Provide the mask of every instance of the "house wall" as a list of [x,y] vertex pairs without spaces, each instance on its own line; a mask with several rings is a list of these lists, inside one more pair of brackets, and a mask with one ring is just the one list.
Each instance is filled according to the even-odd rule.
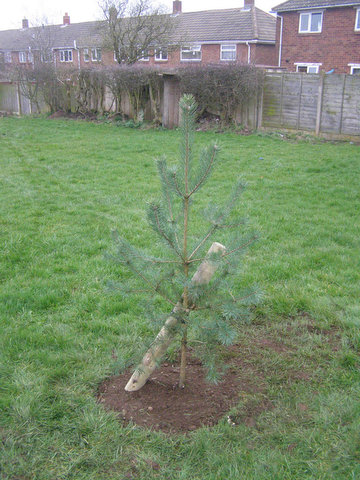
[[[320,67],[320,71],[329,71],[334,68],[335,73],[350,73],[349,63],[360,63],[360,32],[354,32],[356,13],[356,9],[352,7],[343,7],[324,10],[323,14],[322,33],[299,33],[299,12],[285,12],[280,15],[283,17],[283,33],[282,46],[281,67],[285,67],[289,71],[296,71],[295,62],[312,63],[323,63]],[[278,23],[276,44],[279,45],[280,30]]]
[[[220,64],[225,64],[228,62],[220,60],[220,44],[204,44],[202,47],[202,57],[201,61],[181,61],[180,49],[168,52],[168,60],[156,60],[154,56],[150,56],[148,61],[139,61],[138,65],[146,65],[166,69],[173,69],[182,66],[198,64],[202,65],[219,63]],[[102,50],[102,58],[101,62],[93,62],[90,58],[89,63],[85,61],[82,47],[78,56],[78,50],[73,49],[73,62],[60,62],[60,55],[59,50],[55,51],[56,66],[59,68],[79,68],[79,57],[80,59],[80,68],[100,68],[104,66],[112,66],[117,64],[114,58],[113,52],[106,51]],[[275,45],[270,45],[250,44],[250,63],[254,64],[272,66],[277,65]],[[245,44],[237,44],[237,52],[236,61],[240,63],[248,63],[248,46]]]
[[277,66],[277,53],[276,49],[274,45],[270,45],[253,44],[251,47],[251,59],[250,63],[263,66]]

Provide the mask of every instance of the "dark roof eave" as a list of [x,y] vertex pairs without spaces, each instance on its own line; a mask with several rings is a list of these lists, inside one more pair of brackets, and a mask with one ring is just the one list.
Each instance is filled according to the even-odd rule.
[[278,8],[282,6],[280,5],[277,7],[273,7],[270,11],[270,13],[274,13],[291,12],[303,10],[310,10],[334,8],[340,8],[349,7],[360,6],[360,1],[359,1],[347,4],[338,4],[330,5],[325,3],[323,4],[311,6],[305,6],[299,7],[301,6],[286,8]]

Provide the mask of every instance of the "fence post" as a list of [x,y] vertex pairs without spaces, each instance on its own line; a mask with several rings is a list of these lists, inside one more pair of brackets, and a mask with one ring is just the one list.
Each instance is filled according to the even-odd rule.
[[344,101],[346,82],[346,74],[343,74],[343,86],[342,91],[341,106],[340,117],[339,134],[342,134],[343,118]]
[[300,78],[300,89],[298,99],[298,107],[297,124],[297,129],[300,129],[300,118],[301,114],[302,98],[302,91],[303,79],[303,75],[301,75]]
[[18,115],[22,115],[21,99],[21,95],[19,82],[16,83],[17,89],[17,93],[18,109]]
[[325,76],[324,73],[321,73],[319,79],[320,80],[318,90],[318,96],[317,107],[316,120],[315,135],[319,135],[320,132],[321,122],[322,107],[323,95],[324,80]]

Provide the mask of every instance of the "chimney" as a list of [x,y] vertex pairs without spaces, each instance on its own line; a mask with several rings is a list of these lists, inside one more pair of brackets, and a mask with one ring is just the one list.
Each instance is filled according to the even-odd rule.
[[64,16],[63,17],[63,25],[70,25],[70,17],[67,12],[66,12]]
[[253,6],[254,8],[255,0],[244,0],[244,9],[247,10],[252,8]]
[[182,13],[182,4],[181,0],[174,0],[173,3],[173,15],[176,15]]
[[29,28],[29,23],[28,19],[24,18],[22,21],[22,29],[26,29]]

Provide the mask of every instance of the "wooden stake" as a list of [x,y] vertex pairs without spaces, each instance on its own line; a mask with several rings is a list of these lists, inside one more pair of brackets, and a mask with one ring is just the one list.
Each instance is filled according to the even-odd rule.
[[[152,345],[146,353],[125,387],[125,391],[136,391],[142,388],[151,374],[155,370],[160,359],[168,348],[174,337],[173,331],[175,326],[177,325],[178,319],[170,315],[156,337]],[[192,283],[197,285],[208,284],[215,272],[217,267],[216,263],[212,262],[210,258],[212,254],[220,252],[225,253],[226,247],[215,241],[211,246],[206,257],[192,277]],[[182,301],[178,301],[172,312],[173,314],[183,310]]]

